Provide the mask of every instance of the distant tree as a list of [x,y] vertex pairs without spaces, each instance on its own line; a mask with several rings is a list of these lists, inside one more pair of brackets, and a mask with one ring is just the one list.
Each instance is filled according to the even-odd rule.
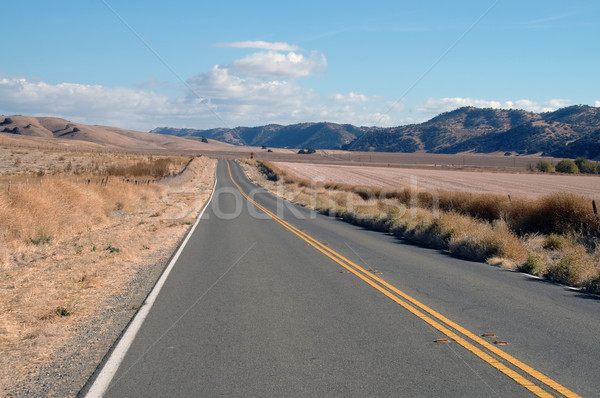
[[575,160],[575,163],[579,169],[580,173],[593,174],[598,174],[599,170],[599,166],[597,162],[593,162],[585,158],[581,157],[580,157]]
[[537,163],[536,167],[538,171],[544,172],[551,173],[555,171],[555,169],[553,165],[550,161],[546,160],[541,160]]
[[572,160],[568,159],[564,159],[559,162],[556,166],[556,171],[560,173],[576,174],[579,173],[579,169],[575,162]]
[[206,143],[208,143],[208,139],[204,136],[201,137],[201,142]]
[[263,149],[263,150],[268,148],[265,146],[267,145],[262,145],[261,149]]
[[299,154],[312,154],[316,152],[317,151],[313,148],[309,147],[308,148],[299,150],[298,153]]

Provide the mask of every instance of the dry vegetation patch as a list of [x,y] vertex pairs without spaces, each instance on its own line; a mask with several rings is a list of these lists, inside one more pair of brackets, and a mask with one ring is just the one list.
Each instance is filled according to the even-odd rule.
[[358,186],[337,182],[315,182],[290,173],[287,168],[268,162],[247,162],[243,165],[252,179],[284,198],[327,214],[333,214],[349,222],[369,228],[390,233],[425,246],[446,250],[460,257],[524,271],[558,282],[600,294],[600,223],[592,208],[591,198],[560,192],[535,198],[481,193],[423,189],[413,186],[398,187]]
[[[81,388],[120,330],[132,315],[184,234],[209,196],[214,182],[215,161],[207,158],[173,157],[156,157],[101,154],[90,159],[83,155],[39,152],[33,162],[39,162],[39,155],[53,159],[41,167],[59,172],[45,174],[41,182],[37,181],[37,172],[34,164],[21,161],[23,169],[5,174],[0,181],[21,177],[8,188],[2,184],[0,192],[0,381],[4,395],[13,396],[25,394],[62,396],[73,395]],[[42,375],[60,356],[69,358],[80,356],[88,362],[84,370],[77,368],[78,363],[62,362],[60,374]],[[134,170],[146,170],[137,176],[145,178],[145,183],[126,182],[128,177],[135,177]],[[98,335],[109,332],[113,334],[103,340]],[[84,346],[73,342],[88,339]],[[80,165],[86,170],[75,175]],[[62,166],[70,162],[72,167],[66,170]],[[151,170],[163,170],[157,175]]]

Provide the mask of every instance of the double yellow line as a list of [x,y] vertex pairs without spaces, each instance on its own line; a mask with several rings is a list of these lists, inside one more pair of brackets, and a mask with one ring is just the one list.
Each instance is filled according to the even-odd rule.
[[[519,369],[531,377],[541,382],[566,397],[578,397],[580,396],[555,381],[503,351],[497,347],[449,319],[388,283],[302,231],[255,201],[247,195],[234,179],[228,161],[227,165],[230,177],[233,183],[244,197],[251,203],[308,244],[389,298],[478,357],[497,369],[534,394],[539,397],[554,397],[552,395],[521,374],[501,362],[499,358]],[[473,344],[473,342],[484,348],[487,352]],[[463,338],[457,333],[463,334]]]

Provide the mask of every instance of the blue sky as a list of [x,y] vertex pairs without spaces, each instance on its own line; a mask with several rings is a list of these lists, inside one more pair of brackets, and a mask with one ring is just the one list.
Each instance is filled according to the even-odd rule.
[[265,1],[245,2],[81,0],[48,1],[10,0],[3,3],[0,66],[0,114],[52,115],[75,121],[147,130],[160,126],[207,128],[322,121],[368,125],[394,126],[427,120],[439,113],[463,106],[514,108],[540,112],[575,104],[600,105],[600,41],[600,1],[487,0],[483,1]]

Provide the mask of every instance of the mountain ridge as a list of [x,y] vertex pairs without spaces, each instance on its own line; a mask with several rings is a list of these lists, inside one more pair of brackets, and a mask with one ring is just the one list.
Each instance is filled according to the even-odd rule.
[[176,129],[161,127],[154,129],[152,133],[211,138],[237,145],[246,145],[291,148],[341,149],[353,151],[455,153],[467,152],[488,153],[503,151],[518,154],[542,153],[551,156],[600,158],[600,108],[581,105],[574,105],[551,112],[537,113],[522,110],[464,107],[440,114],[422,123],[387,128],[379,127],[359,127],[348,124],[340,124],[328,122],[313,122],[288,125],[271,124],[263,126],[208,129]]

